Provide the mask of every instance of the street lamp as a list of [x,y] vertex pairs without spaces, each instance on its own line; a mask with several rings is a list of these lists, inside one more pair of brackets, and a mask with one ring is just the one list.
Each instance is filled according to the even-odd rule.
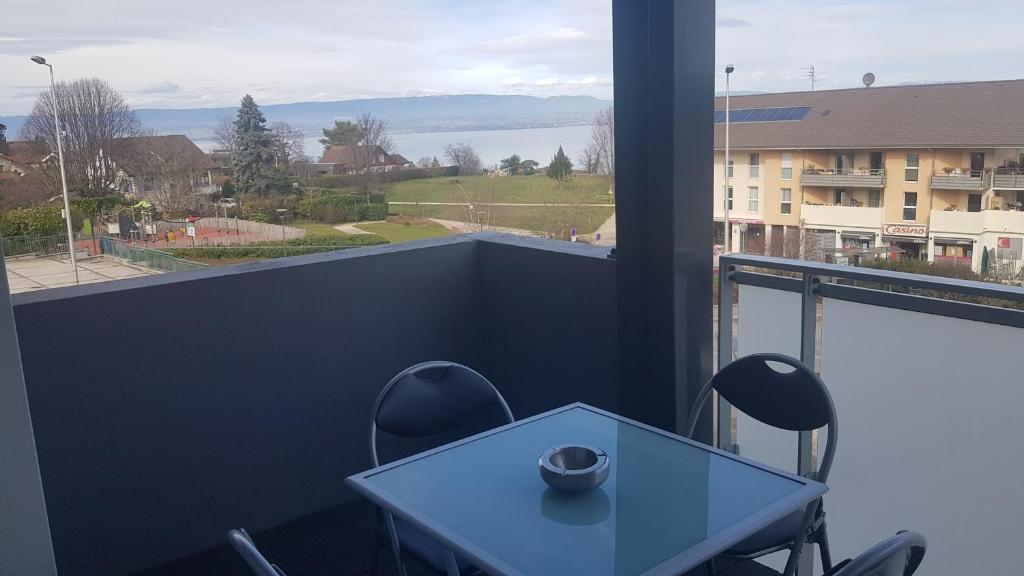
[[287,241],[284,223],[284,217],[288,210],[284,208],[280,208],[276,210],[280,221],[282,230],[283,248],[284,256],[287,257],[287,246],[286,241]]
[[76,285],[80,284],[74,244],[74,236],[70,208],[68,189],[66,179],[65,167],[62,146],[62,141],[54,79],[53,68],[43,57],[37,55],[31,57],[31,61],[49,68],[51,83],[51,96],[56,134],[56,139],[63,192],[64,207],[70,257]]
[[725,67],[726,79],[725,122],[724,174],[724,186],[723,190],[724,204],[724,220],[723,224],[724,236],[724,253],[730,253],[731,228],[729,218],[729,172],[730,150],[730,76],[734,70],[734,66],[730,64]]

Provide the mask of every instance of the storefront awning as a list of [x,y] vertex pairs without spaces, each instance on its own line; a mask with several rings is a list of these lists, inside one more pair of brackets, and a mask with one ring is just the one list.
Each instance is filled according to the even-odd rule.
[[937,244],[952,245],[965,245],[969,246],[974,244],[975,240],[971,239],[959,238],[949,238],[935,237],[933,241]]
[[885,242],[907,243],[920,244],[926,244],[928,239],[924,238],[915,237],[893,236],[883,236],[882,239]]

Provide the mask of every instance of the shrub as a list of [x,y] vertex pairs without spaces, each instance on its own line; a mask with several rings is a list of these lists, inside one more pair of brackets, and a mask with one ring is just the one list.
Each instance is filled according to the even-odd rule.
[[337,250],[385,244],[387,240],[375,235],[367,234],[346,236],[334,235],[311,235],[301,238],[284,241],[265,241],[242,246],[198,246],[194,248],[169,248],[162,250],[176,257],[185,259],[196,257],[213,260],[223,259],[272,258],[333,251]]
[[385,195],[372,195],[368,198],[364,196],[327,190],[315,190],[310,191],[312,195],[297,202],[295,210],[299,217],[305,219],[330,223],[353,222],[369,220],[382,220],[386,218],[388,213],[388,203]]
[[[329,175],[312,179],[310,183],[313,187],[337,189],[358,187],[366,180],[366,175],[352,174],[354,175]],[[407,169],[376,173],[372,175],[377,182],[386,183],[391,183],[424,178],[429,178],[433,175],[429,169]],[[439,168],[436,175],[441,176],[446,169]]]
[[[44,236],[61,234],[66,232],[64,220],[61,211],[63,206],[59,204],[47,204],[21,208],[16,208],[0,214],[0,234],[6,237],[23,236]],[[73,223],[75,214],[73,210]]]

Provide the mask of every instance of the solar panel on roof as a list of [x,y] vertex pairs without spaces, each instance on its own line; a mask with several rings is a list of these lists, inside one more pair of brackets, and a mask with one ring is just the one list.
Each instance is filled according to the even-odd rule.
[[[744,109],[731,110],[729,117],[730,122],[742,123],[749,122],[799,121],[805,119],[810,110],[810,107],[781,107],[777,108],[766,108]],[[714,120],[715,123],[724,123],[725,119],[725,115],[724,111],[715,111]]]

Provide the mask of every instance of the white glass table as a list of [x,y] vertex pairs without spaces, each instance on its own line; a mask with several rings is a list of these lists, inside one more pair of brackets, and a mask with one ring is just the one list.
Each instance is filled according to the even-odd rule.
[[[698,566],[752,534],[813,501],[828,490],[823,484],[778,470],[583,404],[573,404],[355,475],[346,481],[359,493],[412,524],[490,575],[562,575],[617,576],[679,574]],[[551,491],[538,473],[538,460],[546,449],[563,444],[584,444],[604,449],[611,459],[611,472],[602,487],[582,495],[566,496]]]

